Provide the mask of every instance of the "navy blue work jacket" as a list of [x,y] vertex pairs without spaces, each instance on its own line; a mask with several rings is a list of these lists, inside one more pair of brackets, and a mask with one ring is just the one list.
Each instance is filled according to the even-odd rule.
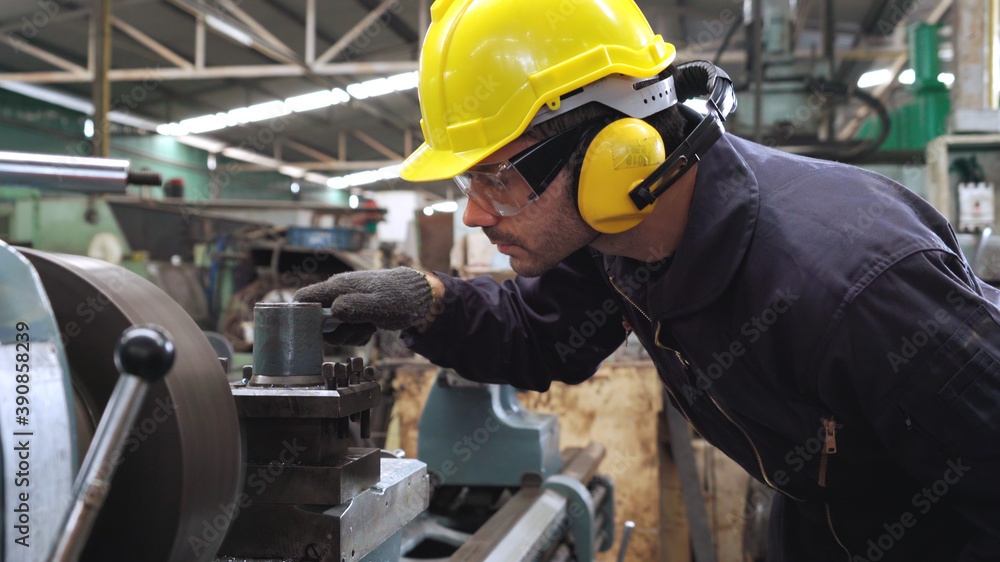
[[650,354],[672,399],[698,432],[755,477],[779,491],[771,516],[769,559],[784,562],[998,561],[1000,550],[1000,292],[978,280],[963,257],[950,225],[935,209],[901,185],[874,173],[846,165],[794,156],[727,135],[708,152],[699,167],[688,223],[670,266],[581,250],[542,276],[498,283],[486,277],[467,281],[441,276],[447,290],[443,312],[424,332],[406,331],[403,338],[414,351],[473,380],[545,391],[553,380],[576,383],[586,380],[626,336],[622,316]]

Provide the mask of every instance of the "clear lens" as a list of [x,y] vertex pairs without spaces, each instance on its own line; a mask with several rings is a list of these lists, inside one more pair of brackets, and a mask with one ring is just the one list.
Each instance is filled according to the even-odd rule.
[[515,168],[511,167],[505,162],[494,167],[494,171],[468,171],[455,177],[455,181],[463,192],[471,198],[487,203],[499,216],[511,216],[516,214],[537,198],[533,190]]

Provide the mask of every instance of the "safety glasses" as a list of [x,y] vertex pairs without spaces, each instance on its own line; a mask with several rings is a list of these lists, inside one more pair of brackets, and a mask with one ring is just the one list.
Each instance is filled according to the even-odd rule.
[[539,198],[565,165],[586,134],[598,125],[593,121],[585,121],[545,140],[531,146],[506,160],[475,165],[454,178],[463,193],[480,202],[485,210],[499,216],[510,216],[515,215]]

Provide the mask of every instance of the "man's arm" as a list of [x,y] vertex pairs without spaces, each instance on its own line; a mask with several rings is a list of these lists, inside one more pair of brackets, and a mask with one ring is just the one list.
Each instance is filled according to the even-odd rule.
[[622,343],[625,333],[621,323],[621,312],[603,280],[603,273],[586,248],[573,254],[552,270],[536,278],[518,278],[500,283],[486,276],[466,281],[442,275],[429,277],[436,299],[429,316],[403,332],[403,341],[415,351],[442,366],[454,369],[465,378],[483,382],[511,384],[521,389],[546,390],[552,380],[574,383],[582,382],[595,372],[600,362]]
[[963,554],[962,561],[1000,559],[1000,521],[1000,323],[996,290],[979,285],[962,259],[946,251],[924,251],[905,257],[858,288],[833,330],[829,348],[817,368],[819,395],[830,404],[851,404],[859,409],[892,460],[924,487],[946,478],[950,484],[946,497],[942,498],[979,533]]

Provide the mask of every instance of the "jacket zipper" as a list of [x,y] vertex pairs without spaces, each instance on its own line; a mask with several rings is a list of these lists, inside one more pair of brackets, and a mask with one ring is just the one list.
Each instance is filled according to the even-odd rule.
[[[615,280],[614,276],[609,276],[610,283],[618,293],[642,315],[652,326],[652,319],[637,303],[620,289],[614,281]],[[667,384],[665,382],[663,385],[678,406],[678,408],[687,420],[690,422],[690,418],[686,412],[680,406],[680,402]],[[676,354],[679,360],[686,365],[685,361],[681,356],[679,352],[675,351]],[[628,339],[629,332],[626,335],[626,344]],[[631,326],[625,329],[629,330]]]
[[847,554],[847,558],[848,562],[851,562],[853,559],[849,549],[845,546],[839,537],[833,526],[832,517],[830,508],[829,503],[825,503],[826,519],[827,517],[828,526],[834,538],[837,543],[843,550]]
[[750,446],[756,458],[762,476],[766,484],[777,491],[796,501],[803,501],[778,487],[768,476],[762,461],[762,458],[752,439],[749,435],[721,406],[711,394],[706,392],[710,400],[721,413],[743,434]]
[[825,432],[824,446],[821,454],[819,475],[817,484],[821,487],[826,487],[826,478],[829,455],[833,454],[837,452],[836,441],[836,424],[835,420],[832,416],[828,418],[823,418],[822,422]]
[[[803,501],[798,498],[782,490],[770,480],[767,474],[760,454],[749,434],[724,410],[710,393],[707,393],[711,401],[720,412],[743,434],[750,446],[758,463],[761,474],[768,486],[796,501]],[[674,352],[686,371],[690,369],[690,363],[682,355],[680,351],[669,348],[659,343],[659,336],[660,325],[656,326],[657,335],[653,337],[656,345],[661,348]],[[612,285],[621,296],[641,313],[652,325],[652,321],[651,317],[614,283],[614,277],[609,277]],[[679,406],[680,403],[669,388],[664,385]],[[690,417],[685,413],[685,417],[690,421]]]

